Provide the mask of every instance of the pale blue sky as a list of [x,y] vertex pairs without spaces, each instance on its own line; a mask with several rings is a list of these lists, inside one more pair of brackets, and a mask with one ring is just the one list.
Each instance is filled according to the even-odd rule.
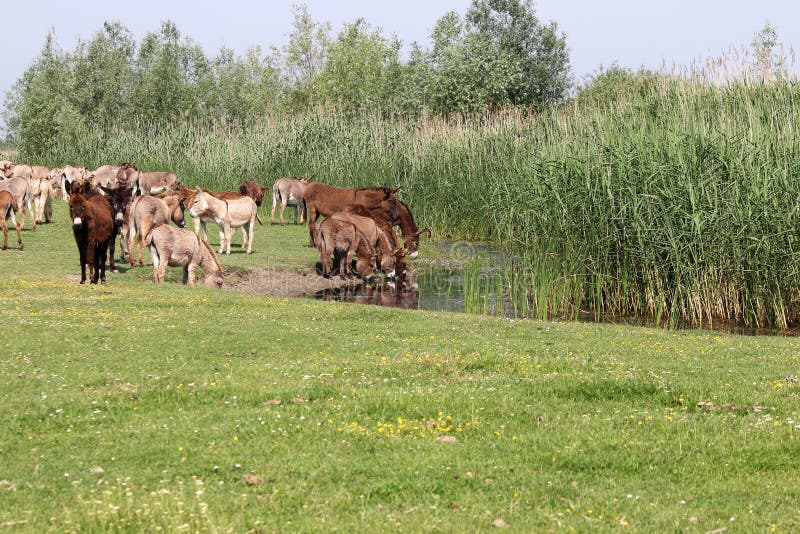
[[[768,19],[776,27],[780,38],[788,46],[800,46],[800,2],[789,0],[685,0],[659,1],[637,0],[540,0],[534,2],[540,20],[556,22],[566,34],[573,68],[577,82],[601,65],[608,67],[614,62],[635,69],[641,66],[658,69],[664,61],[684,65],[698,59],[724,54],[731,46],[745,47]],[[105,20],[119,20],[130,29],[138,41],[146,32],[157,30],[162,20],[172,19],[181,31],[202,45],[208,55],[215,55],[223,43],[240,54],[250,45],[259,44],[266,50],[272,45],[282,46],[292,28],[291,0],[256,1],[236,0],[125,0],[15,0],[4,2],[0,14],[5,23],[0,61],[0,91],[4,94],[39,53],[48,30],[55,27],[58,42],[64,50],[73,50],[78,37],[89,40]],[[304,0],[315,21],[331,21],[334,35],[347,23],[361,17],[383,29],[384,35],[397,35],[406,47],[415,40],[427,45],[430,31],[438,19],[450,9],[465,14],[471,0]]]

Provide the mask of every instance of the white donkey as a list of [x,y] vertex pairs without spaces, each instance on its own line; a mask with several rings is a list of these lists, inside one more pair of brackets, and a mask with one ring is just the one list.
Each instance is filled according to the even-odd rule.
[[253,199],[245,196],[235,199],[225,200],[204,192],[198,185],[196,189],[197,193],[194,198],[189,209],[190,216],[194,218],[199,217],[210,217],[220,227],[220,244],[219,253],[224,252],[229,255],[231,247],[231,239],[235,228],[244,226],[246,230],[246,238],[241,247],[246,247],[247,254],[251,254],[257,211],[257,205]]

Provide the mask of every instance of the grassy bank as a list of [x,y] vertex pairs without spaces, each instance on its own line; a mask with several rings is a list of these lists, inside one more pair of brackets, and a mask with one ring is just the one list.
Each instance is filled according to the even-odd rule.
[[[0,411],[0,524],[25,532],[163,529],[173,531],[469,531],[490,529],[497,520],[520,532],[628,528],[633,531],[795,531],[799,524],[796,456],[800,447],[798,384],[791,379],[800,372],[796,339],[742,337],[690,331],[674,332],[616,326],[517,321],[249,295],[169,284],[155,287],[146,268],[110,275],[107,287],[77,286],[77,256],[62,202],[58,202],[55,223],[24,234],[26,249],[0,252],[0,320],[5,332],[0,357],[2,404]],[[306,248],[303,228],[258,227],[253,257],[236,254],[221,259],[225,266],[298,265]]]
[[787,327],[798,323],[797,199],[800,153],[795,125],[800,119],[800,97],[796,84],[786,83],[717,86],[641,76],[608,97],[575,101],[566,108],[530,118],[508,113],[463,121],[422,118],[414,122],[363,117],[350,120],[324,112],[298,117],[268,119],[246,128],[218,125],[128,126],[112,132],[87,129],[51,153],[23,156],[51,165],[82,162],[91,167],[110,162],[134,161],[143,168],[175,170],[186,182],[231,189],[247,178],[269,184],[280,175],[314,174],[318,180],[348,186],[399,185],[422,225],[432,227],[438,237],[491,241],[514,246],[526,263],[516,279],[528,279],[537,316],[574,316],[580,307],[599,314],[648,315],[665,324],[729,321],[751,325]]

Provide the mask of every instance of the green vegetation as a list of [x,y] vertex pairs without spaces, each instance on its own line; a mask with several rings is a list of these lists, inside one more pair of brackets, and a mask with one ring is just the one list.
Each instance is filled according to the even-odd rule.
[[[800,442],[796,376],[800,373],[796,338],[743,337],[691,331],[674,332],[618,326],[517,321],[249,295],[173,285],[153,286],[148,267],[111,275],[107,286],[89,287],[76,284],[77,256],[63,202],[56,201],[55,224],[24,232],[26,249],[0,252],[0,321],[5,327],[0,358],[0,453],[0,523],[21,532],[108,531],[153,529],[203,531],[486,531],[500,519],[516,532],[629,528],[639,532],[736,530],[792,532],[799,526],[796,453]],[[286,265],[308,253],[303,227],[258,227],[254,256],[237,253],[221,258],[225,266]]]
[[[646,316],[661,325],[733,323],[786,329],[799,323],[798,271],[795,262],[799,147],[793,126],[798,120],[798,88],[790,63],[775,52],[780,49],[776,30],[768,24],[752,39],[752,56],[739,65],[714,60],[709,68],[669,74],[634,73],[615,65],[595,75],[567,102],[570,78],[564,38],[553,24],[541,24],[530,0],[474,0],[464,16],[448,12],[436,23],[428,49],[415,44],[406,61],[400,59],[401,44],[359,18],[331,39],[329,23],[316,23],[303,5],[295,6],[294,29],[286,46],[265,56],[256,47],[239,59],[228,49],[211,59],[169,21],[137,45],[123,24],[108,22],[89,42],[81,42],[71,54],[60,51],[49,34],[41,55],[7,96],[6,119],[19,143],[21,161],[50,165],[83,164],[90,168],[129,160],[142,169],[176,171],[185,184],[232,190],[245,178],[269,184],[279,176],[313,174],[318,180],[344,186],[399,185],[421,225],[431,227],[437,237],[489,241],[505,246],[520,258],[497,283],[525,316],[573,318],[586,311],[597,316]],[[473,285],[472,309],[488,309],[485,296],[496,288]]]
[[315,23],[304,4],[294,5],[294,26],[286,46],[265,51],[254,45],[240,58],[224,46],[216,56],[208,56],[190,36],[184,36],[173,22],[165,20],[157,31],[147,33],[138,44],[123,23],[109,20],[88,40],[80,40],[72,52],[59,49],[55,29],[48,34],[41,53],[7,94],[4,116],[11,134],[26,153],[42,153],[54,143],[64,142],[84,128],[141,122],[163,125],[186,119],[247,125],[269,116],[306,112],[321,107],[347,115],[366,111],[413,117],[430,112],[440,114],[481,112],[488,107],[539,108],[564,101],[571,81],[565,35],[558,32],[556,23],[543,24],[537,18],[531,0],[474,0],[464,17],[450,11],[437,24],[428,47],[413,42],[407,61],[401,58],[402,43],[361,19],[348,24],[332,39],[330,23]]
[[170,127],[91,128],[41,156],[44,164],[83,163],[90,167],[114,161],[136,161],[142,168],[175,170],[185,183],[232,189],[245,178],[268,184],[281,175],[313,174],[318,180],[346,186],[399,185],[421,226],[430,226],[437,237],[502,242],[523,258],[515,278],[530,280],[534,316],[574,317],[581,308],[599,315],[646,315],[663,324],[733,322],[785,328],[797,324],[800,282],[796,258],[797,200],[800,148],[793,126],[800,118],[798,84],[784,82],[717,86],[640,74],[618,86],[611,99],[607,90],[588,93],[566,108],[528,117],[510,111],[480,120],[456,121],[431,118],[413,121],[384,119],[374,115],[351,117],[320,112],[266,120],[247,128],[179,123]]

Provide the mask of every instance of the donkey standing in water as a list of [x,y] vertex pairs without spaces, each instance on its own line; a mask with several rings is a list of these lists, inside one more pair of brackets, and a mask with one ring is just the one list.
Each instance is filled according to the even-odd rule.
[[285,225],[284,216],[284,212],[287,205],[294,207],[294,223],[297,224],[298,214],[298,210],[300,213],[300,224],[305,224],[305,209],[303,208],[304,190],[313,176],[303,176],[296,179],[282,177],[277,179],[273,187],[273,201],[270,219],[270,223],[274,225],[274,219],[276,207],[280,202],[280,209],[279,216],[281,225]]
[[209,287],[221,288],[223,284],[223,273],[222,268],[216,256],[210,246],[192,231],[161,224],[152,229],[145,239],[145,244],[149,246],[153,260],[154,278],[154,283],[164,283],[165,270],[167,266],[183,266],[183,272],[182,284],[195,285],[195,269],[198,265],[205,273],[203,284]]

